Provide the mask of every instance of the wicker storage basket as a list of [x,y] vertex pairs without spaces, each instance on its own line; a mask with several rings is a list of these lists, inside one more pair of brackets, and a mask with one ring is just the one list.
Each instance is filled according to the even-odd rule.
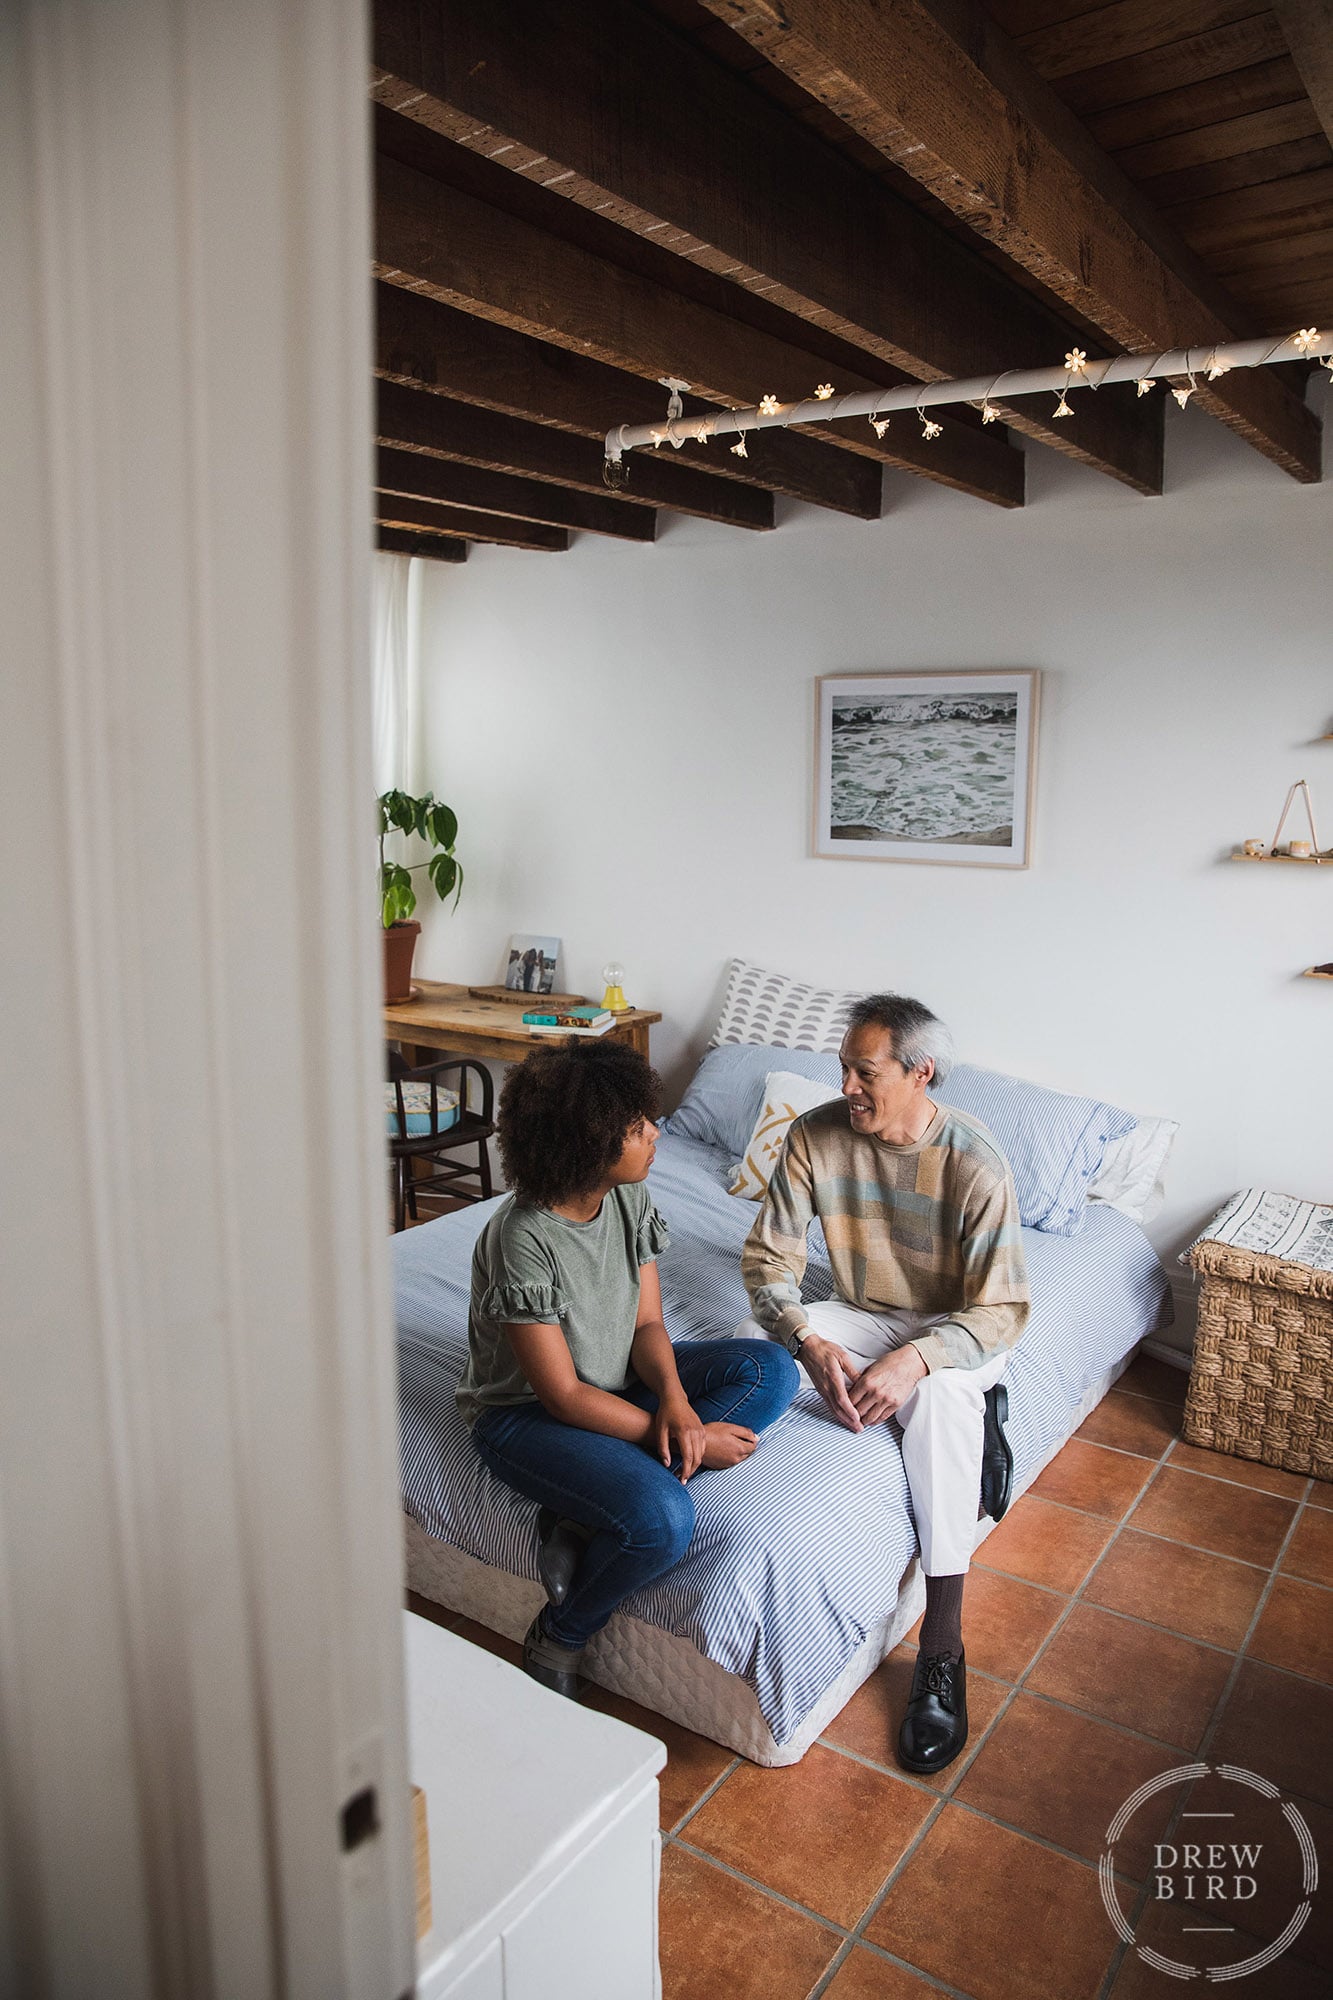
[[1328,1480],[1333,1478],[1333,1272],[1238,1248],[1209,1238],[1196,1245],[1189,1259],[1202,1280],[1194,1357],[1182,1428],[1188,1443]]

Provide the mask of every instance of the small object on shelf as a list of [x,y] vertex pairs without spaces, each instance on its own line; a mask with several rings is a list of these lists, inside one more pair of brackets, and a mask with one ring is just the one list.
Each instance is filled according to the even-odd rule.
[[1259,839],[1246,839],[1243,846],[1244,854],[1250,858],[1257,858],[1263,856],[1265,852],[1265,843]]
[[1311,859],[1311,847],[1308,841],[1296,839],[1289,842],[1287,849],[1288,854],[1291,859]]
[[630,1006],[625,996],[623,987],[624,969],[618,961],[611,961],[604,965],[602,974],[605,984],[605,988],[602,1001],[603,1008],[613,1013],[630,1011]]
[[1306,969],[1302,976],[1312,978],[1333,980],[1333,960]]

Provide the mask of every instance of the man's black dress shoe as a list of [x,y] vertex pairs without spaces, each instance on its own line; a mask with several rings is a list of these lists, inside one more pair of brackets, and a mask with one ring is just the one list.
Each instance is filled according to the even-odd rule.
[[581,1692],[581,1677],[577,1669],[583,1657],[583,1648],[569,1648],[551,1640],[543,1633],[540,1613],[530,1627],[523,1641],[522,1670],[542,1685],[563,1696],[577,1701]]
[[1002,1382],[984,1392],[984,1427],[981,1478],[981,1505],[983,1513],[998,1522],[1006,1511],[1011,1497],[1013,1473],[1012,1452],[1004,1428],[1008,1415],[1007,1386]]
[[537,1564],[538,1574],[551,1604],[558,1607],[565,1601],[577,1566],[587,1546],[588,1534],[580,1525],[557,1516],[553,1510],[544,1507],[539,1511]]
[[956,1659],[946,1653],[927,1657],[919,1653],[914,1672],[911,1692],[899,1735],[898,1751],[900,1762],[911,1771],[929,1773],[940,1771],[953,1761],[965,1746],[968,1733],[966,1694],[965,1654]]

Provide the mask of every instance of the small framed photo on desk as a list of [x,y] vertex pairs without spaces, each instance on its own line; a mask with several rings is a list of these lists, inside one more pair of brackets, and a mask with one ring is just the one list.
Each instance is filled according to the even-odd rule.
[[557,937],[517,934],[510,937],[503,983],[511,991],[547,994],[554,990],[557,959],[559,955],[561,940]]

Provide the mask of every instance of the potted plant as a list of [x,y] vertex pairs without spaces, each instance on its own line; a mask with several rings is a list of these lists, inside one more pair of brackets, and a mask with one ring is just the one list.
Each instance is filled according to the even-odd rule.
[[[411,877],[424,867],[441,901],[453,893],[456,905],[463,883],[463,869],[453,853],[458,827],[454,811],[428,793],[418,798],[393,789],[378,797],[381,913],[384,933],[385,991],[386,1005],[410,998],[412,962],[420,924],[412,919],[418,901]],[[437,850],[425,860],[409,864],[386,859],[385,840],[392,830],[421,839]]]

